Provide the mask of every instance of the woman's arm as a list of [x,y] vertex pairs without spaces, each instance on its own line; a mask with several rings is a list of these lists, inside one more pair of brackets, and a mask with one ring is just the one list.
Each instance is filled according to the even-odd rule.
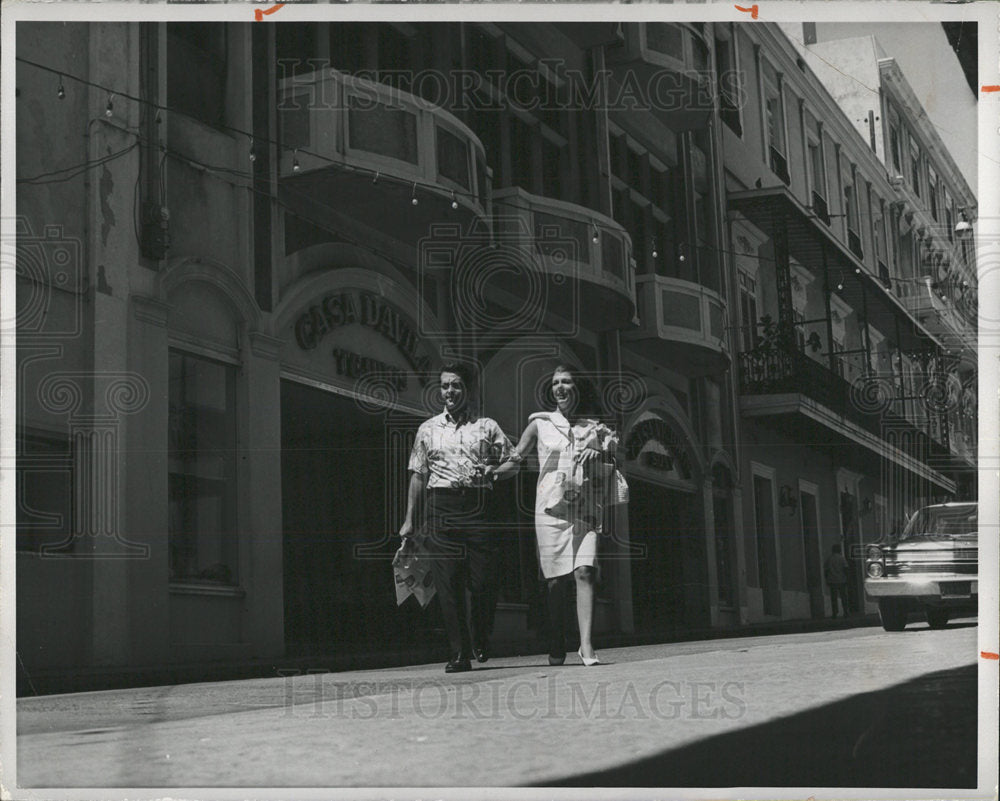
[[535,447],[537,440],[537,422],[532,420],[525,429],[517,445],[508,459],[496,468],[493,474],[495,478],[500,478],[517,470],[518,466]]

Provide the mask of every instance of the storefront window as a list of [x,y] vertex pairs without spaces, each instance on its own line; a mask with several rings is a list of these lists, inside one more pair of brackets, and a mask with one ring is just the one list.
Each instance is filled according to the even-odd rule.
[[236,584],[238,580],[236,529],[236,450],[235,367],[199,356],[171,350],[169,361],[168,489],[169,519],[169,563],[171,580]]

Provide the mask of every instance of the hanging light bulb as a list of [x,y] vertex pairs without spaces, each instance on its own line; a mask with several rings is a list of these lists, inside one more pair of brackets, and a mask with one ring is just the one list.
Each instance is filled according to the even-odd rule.
[[372,181],[373,185],[377,185],[379,180],[380,175],[380,171],[376,171],[376,172],[373,177]]
[[250,137],[249,159],[251,163],[256,161],[256,156],[253,137]]
[[113,103],[113,94],[111,94],[108,99],[105,110],[105,114],[108,118],[112,117],[114,112]]
[[595,223],[594,226],[592,236],[592,242],[596,245],[599,241],[599,231]]
[[296,172],[300,171],[301,167],[297,157],[297,149],[295,149],[293,153],[292,171]]
[[65,95],[66,95],[64,87],[62,81],[62,77],[60,73],[59,78],[59,82],[57,90],[57,97],[61,100],[65,99]]
[[451,208],[456,211],[459,207],[459,203],[458,203],[455,191],[453,189],[452,194]]
[[658,253],[656,240],[655,236],[652,240],[652,248],[651,255],[654,260],[658,258]]
[[419,200],[416,195],[416,182],[414,182],[412,186],[411,197],[411,205],[416,206],[419,204]]
[[838,282],[836,286],[836,287],[838,291],[842,291],[844,287],[843,282],[843,277],[841,274],[841,277]]
[[862,271],[860,267],[855,267],[854,271],[856,275],[860,275]]
[[682,242],[678,246],[678,262],[686,262],[686,256],[684,250],[684,246]]

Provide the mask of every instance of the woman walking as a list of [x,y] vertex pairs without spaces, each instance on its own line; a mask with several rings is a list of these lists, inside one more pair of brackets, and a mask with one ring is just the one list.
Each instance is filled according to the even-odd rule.
[[497,475],[515,468],[514,464],[536,449],[539,465],[535,510],[535,524],[540,568],[546,581],[550,631],[549,664],[562,665],[565,659],[565,609],[571,583],[576,584],[576,608],[580,639],[579,657],[588,666],[600,663],[591,638],[596,573],[597,541],[602,525],[605,496],[612,470],[617,437],[600,419],[601,410],[592,386],[585,379],[576,377],[572,368],[559,364],[552,373],[550,389],[556,410],[529,415],[529,423],[509,461],[497,469]]

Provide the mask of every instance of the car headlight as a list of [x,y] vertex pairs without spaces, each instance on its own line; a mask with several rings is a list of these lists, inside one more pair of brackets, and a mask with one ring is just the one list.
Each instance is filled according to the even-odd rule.
[[867,549],[866,560],[872,562],[879,562],[883,560],[883,553],[881,549],[875,546],[872,546]]
[[884,574],[884,568],[882,563],[878,561],[873,562],[869,562],[867,566],[867,572],[869,577],[874,578],[881,578]]

